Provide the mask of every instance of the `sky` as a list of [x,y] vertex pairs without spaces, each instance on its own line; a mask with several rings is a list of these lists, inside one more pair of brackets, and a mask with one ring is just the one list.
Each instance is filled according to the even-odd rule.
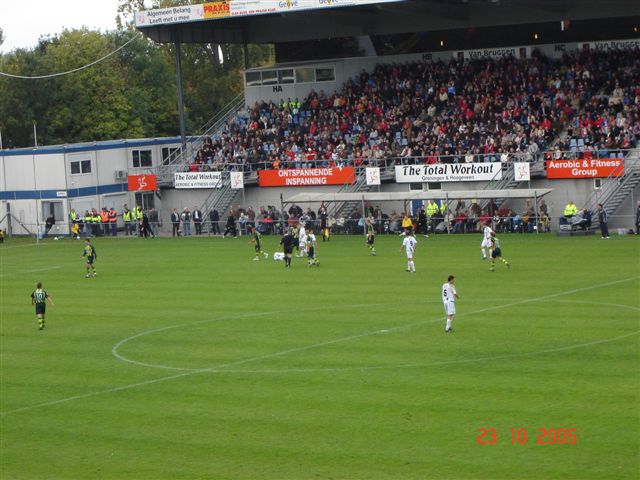
[[0,0],[0,27],[4,32],[5,41],[0,48],[0,52],[6,53],[17,48],[31,48],[37,45],[38,39],[44,35],[51,35],[59,33],[64,29],[80,28],[85,26],[91,29],[112,30],[116,28],[116,21],[118,0]]

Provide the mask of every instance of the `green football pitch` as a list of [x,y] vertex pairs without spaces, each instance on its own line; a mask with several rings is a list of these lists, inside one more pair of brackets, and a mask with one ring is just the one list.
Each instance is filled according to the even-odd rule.
[[[362,237],[336,237],[318,246],[319,267],[307,268],[305,260],[295,259],[290,270],[274,259],[255,261],[247,238],[95,239],[97,278],[85,278],[81,242],[67,239],[32,245],[32,240],[11,240],[0,246],[1,330],[0,479],[636,479],[640,470],[640,239],[634,236],[561,238],[549,235],[502,235],[502,254],[513,264],[511,270],[481,260],[479,235],[418,237],[415,274],[407,273],[400,237],[377,237],[377,256],[370,256]],[[453,334],[445,334],[440,289],[449,274],[455,274],[459,298]],[[56,304],[47,308],[47,328],[39,332],[30,295],[40,280]],[[265,249],[272,255],[279,239],[264,236]]]

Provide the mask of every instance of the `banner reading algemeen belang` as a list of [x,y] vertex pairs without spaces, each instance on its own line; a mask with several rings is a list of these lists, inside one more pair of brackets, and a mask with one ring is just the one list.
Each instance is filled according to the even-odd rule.
[[467,181],[483,181],[500,180],[502,177],[502,166],[500,162],[494,162],[490,163],[439,164],[423,165],[403,165],[395,167],[396,183],[448,182]]
[[550,160],[546,162],[546,170],[547,178],[552,179],[566,179],[595,178],[620,177],[624,175],[624,166],[623,159],[611,158],[603,158],[599,159],[567,160]]
[[355,171],[354,167],[326,167],[322,168],[308,168],[292,169],[270,170],[259,170],[259,186],[263,187],[280,186],[313,186],[336,185],[353,184],[355,181]]

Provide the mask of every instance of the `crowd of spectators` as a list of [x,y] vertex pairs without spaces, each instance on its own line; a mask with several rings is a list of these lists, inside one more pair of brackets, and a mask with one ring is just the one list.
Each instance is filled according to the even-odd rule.
[[545,232],[550,231],[551,222],[550,211],[544,200],[540,200],[536,209],[531,200],[526,199],[521,209],[515,211],[504,203],[499,207],[491,200],[482,205],[475,201],[456,200],[447,205],[444,201],[438,203],[431,200],[412,214],[408,212],[400,213],[395,210],[386,213],[380,206],[366,204],[364,216],[359,208],[349,214],[337,218],[332,215],[331,210],[323,204],[316,210],[309,207],[305,210],[294,204],[282,211],[273,206],[261,207],[255,210],[251,207],[234,206],[224,219],[218,216],[218,212],[212,217],[209,232],[223,234],[218,225],[223,224],[227,225],[225,231],[235,236],[248,234],[253,226],[262,234],[281,234],[284,226],[295,226],[302,224],[320,231],[326,227],[334,234],[356,234],[364,232],[365,222],[368,217],[378,234],[399,234],[407,228],[412,228],[417,234],[450,233],[456,234],[480,232],[486,223],[498,232],[509,232],[532,233],[536,231]]
[[596,72],[600,93],[586,98],[584,103],[574,108],[578,113],[569,120],[565,133],[561,135],[557,143],[548,154],[549,159],[593,157],[601,158],[623,156],[621,151],[637,147],[640,136],[640,54],[636,51],[615,51],[602,54],[589,56],[591,68],[575,73],[588,80],[592,78],[592,72]]
[[551,59],[535,51],[530,59],[507,58],[441,62],[416,62],[381,65],[348,80],[340,90],[332,94],[312,91],[305,100],[288,99],[277,104],[266,102],[259,103],[227,124],[220,137],[206,138],[189,169],[194,171],[231,169],[248,170],[344,164],[361,165],[392,157],[403,163],[453,163],[487,161],[537,160],[543,151],[556,150],[551,155],[561,159],[564,152],[612,151],[636,146],[639,137],[640,59],[637,50],[608,52],[584,50],[565,54],[561,59]]

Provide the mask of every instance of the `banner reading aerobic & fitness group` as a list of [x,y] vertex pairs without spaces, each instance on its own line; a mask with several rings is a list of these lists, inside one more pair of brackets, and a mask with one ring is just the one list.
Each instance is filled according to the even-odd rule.
[[353,184],[355,181],[355,171],[354,167],[328,167],[324,168],[308,168],[292,169],[270,170],[259,170],[259,187],[284,186],[313,186],[336,185]]
[[483,181],[500,180],[502,177],[502,166],[500,162],[494,162],[490,163],[439,164],[425,165],[404,165],[395,167],[396,183],[448,182],[467,181]]
[[222,172],[185,172],[183,173],[174,173],[174,185],[176,189],[187,189],[210,188],[222,188]]
[[619,177],[624,176],[624,166],[623,159],[611,158],[602,158],[600,159],[568,160],[550,160],[546,162],[547,167],[546,170],[547,178],[552,179],[568,179],[591,178],[606,178],[610,176]]

